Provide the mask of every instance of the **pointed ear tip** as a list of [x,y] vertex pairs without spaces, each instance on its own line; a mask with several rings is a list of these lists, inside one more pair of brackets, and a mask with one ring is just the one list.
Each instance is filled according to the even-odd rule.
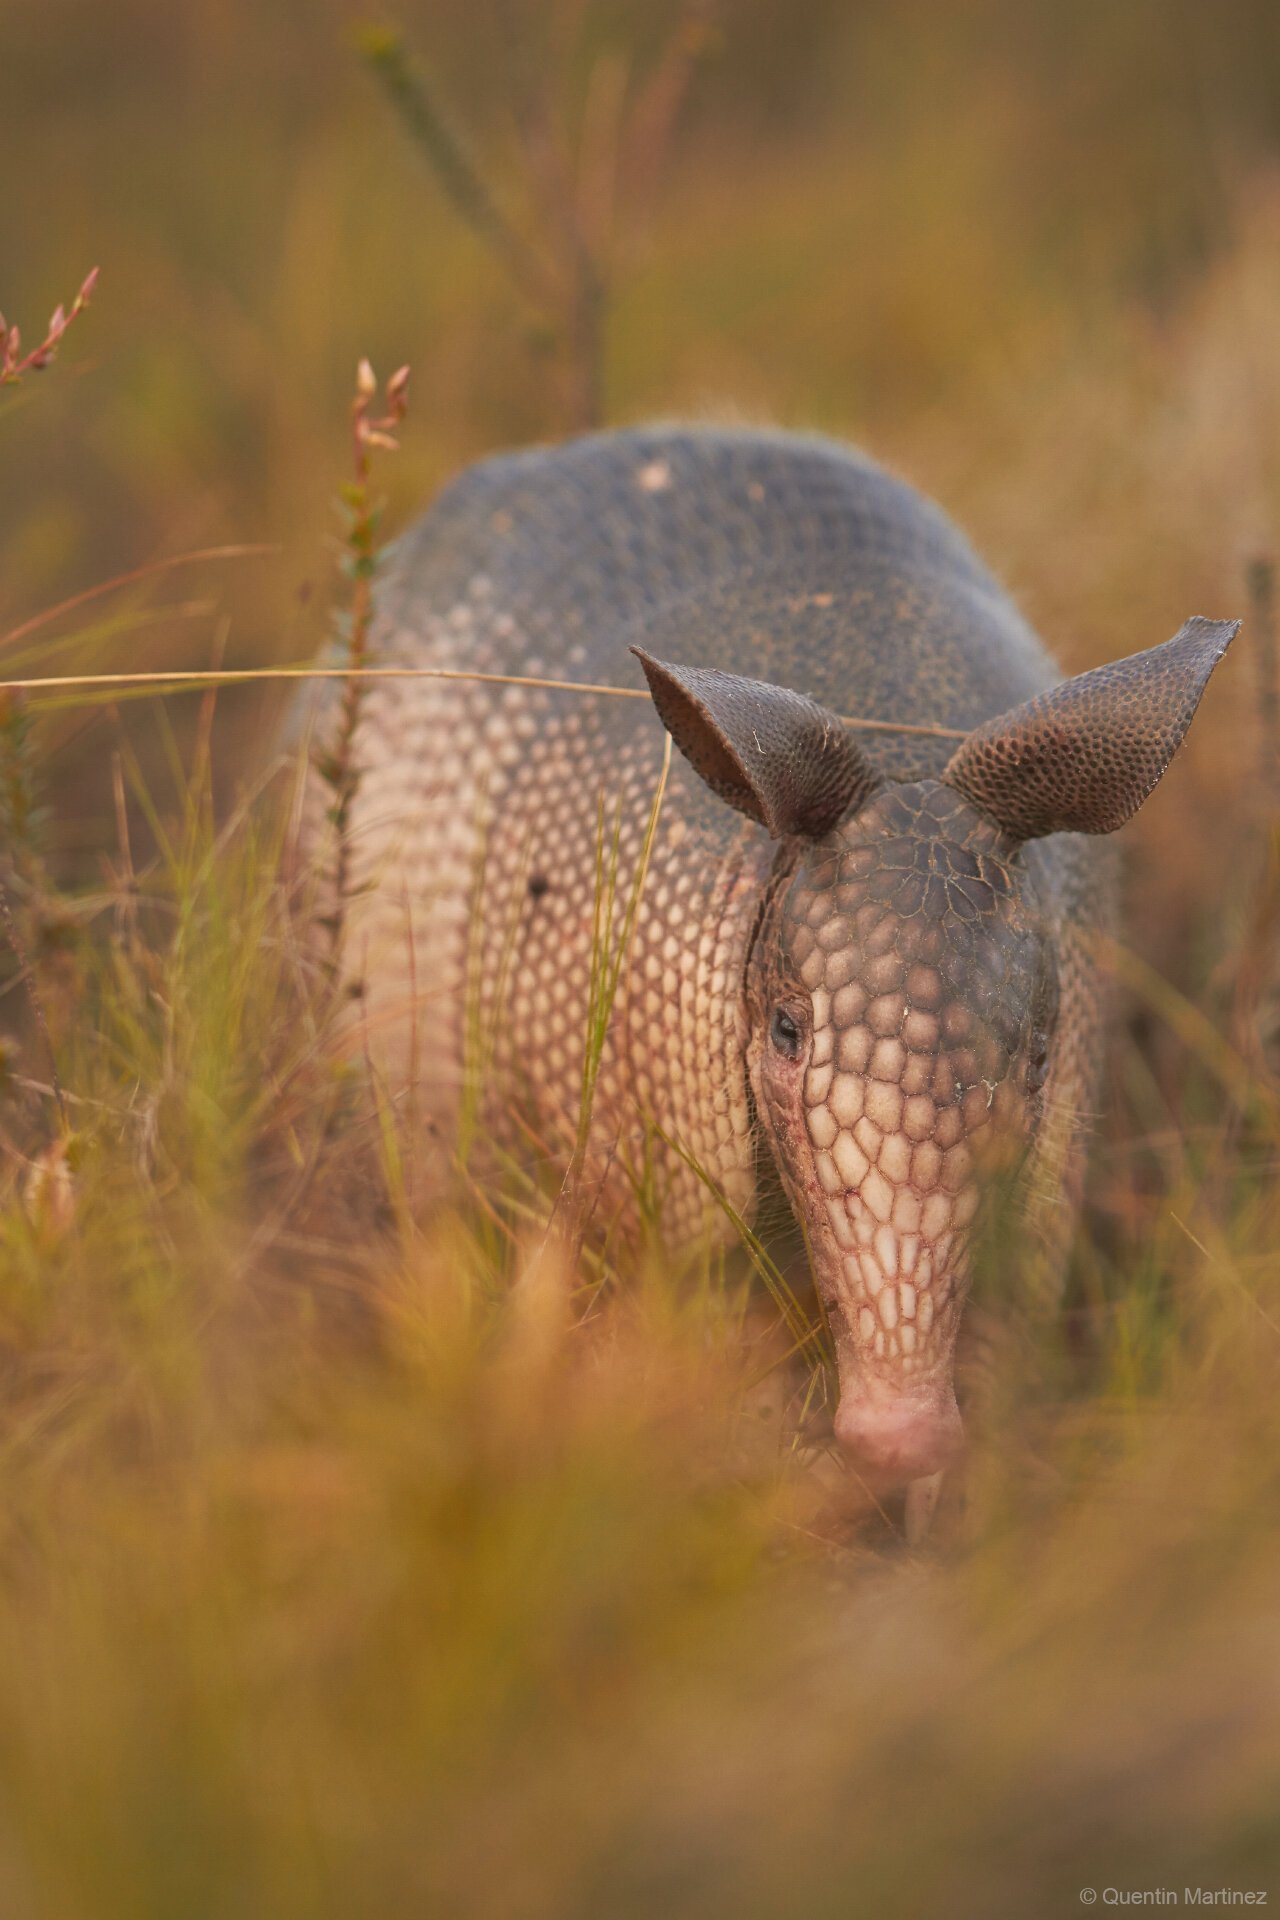
[[671,687],[680,683],[680,670],[672,664],[664,662],[645,651],[642,647],[634,645],[629,649],[639,662],[649,685],[650,691],[656,695],[659,686]]
[[1214,665],[1220,660],[1242,629],[1241,619],[1223,620],[1197,615],[1191,617],[1185,624],[1181,634],[1175,638],[1191,638],[1212,650]]

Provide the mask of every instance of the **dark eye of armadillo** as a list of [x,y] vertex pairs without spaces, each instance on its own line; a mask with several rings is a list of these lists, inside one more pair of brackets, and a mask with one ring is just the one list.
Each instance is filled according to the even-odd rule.
[[1047,1078],[1048,1068],[1048,1040],[1046,1035],[1037,1033],[1033,1038],[1028,1060],[1027,1077],[1028,1091],[1033,1094],[1038,1093],[1044,1085]]
[[770,1040],[774,1049],[788,1059],[793,1060],[799,1058],[802,1037],[799,1025],[786,1008],[774,1008],[770,1025]]

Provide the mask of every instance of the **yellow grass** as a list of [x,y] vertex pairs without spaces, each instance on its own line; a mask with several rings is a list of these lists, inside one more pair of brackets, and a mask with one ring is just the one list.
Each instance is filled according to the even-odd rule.
[[[256,691],[155,698],[144,674],[251,673],[303,658],[329,628],[328,497],[339,478],[351,365],[415,364],[415,411],[389,480],[395,528],[467,457],[557,431],[558,384],[514,294],[414,163],[350,53],[338,4],[65,0],[6,23],[0,94],[11,151],[40,157],[0,187],[0,306],[25,329],[97,258],[103,281],[52,372],[11,392],[0,415],[0,626],[15,675],[109,677],[31,721],[48,822],[2,869],[32,952],[74,1133],[59,1135],[46,1052],[10,984],[0,1024],[0,1913],[4,1920],[355,1916],[1037,1916],[1081,1911],[1081,1890],[1280,1889],[1280,1195],[1277,746],[1258,726],[1268,659],[1255,621],[1213,686],[1185,751],[1128,836],[1129,912],[1093,1181],[1060,1320],[1016,1317],[1017,1244],[985,1276],[965,1378],[972,1458],[920,1554],[824,1449],[822,1393],[750,1258],[563,1255],[545,1229],[555,1190],[506,1174],[425,1217],[408,1203],[413,1140],[325,1045],[325,987],[297,939],[279,863],[287,802],[263,775],[279,713]],[[1247,613],[1245,571],[1280,529],[1280,226],[1274,9],[1234,0],[1210,20],[1149,4],[814,5],[802,17],[762,0],[732,12],[618,284],[605,382],[609,418],[733,414],[849,435],[934,493],[971,530],[1071,670],[1165,639],[1189,613]],[[447,0],[404,23],[522,220],[534,199],[508,133],[552,18],[572,43],[572,7],[516,6],[494,34],[482,9]],[[649,59],[668,14],[621,0],[592,7],[567,62],[569,121],[605,124],[611,58]],[[171,556],[191,557],[180,602],[160,604]]]

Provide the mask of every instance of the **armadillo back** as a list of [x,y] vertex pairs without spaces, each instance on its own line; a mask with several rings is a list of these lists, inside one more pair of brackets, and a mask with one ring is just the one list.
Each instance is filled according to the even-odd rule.
[[[463,475],[396,549],[380,597],[375,643],[378,661],[643,687],[630,647],[786,684],[849,716],[968,729],[1057,679],[1050,659],[959,532],[908,488],[834,444],[768,434],[652,430],[603,436],[487,462]],[[465,682],[377,682],[363,704],[349,866],[346,965],[362,979],[361,1038],[398,1084],[418,1080],[444,1133],[468,1084],[497,1108],[522,1099],[553,1158],[565,1154],[578,1126],[587,1011],[625,914],[663,761],[664,734],[649,701]],[[671,1134],[740,1211],[750,1213],[755,1184],[740,991],[747,946],[772,852],[764,832],[717,802],[675,756],[595,1100],[597,1132],[612,1155],[602,1204],[625,1206],[630,1181],[671,1186],[665,1214],[691,1226],[708,1192],[660,1142]],[[954,743],[917,734],[875,733],[869,751],[891,778],[939,772]]]

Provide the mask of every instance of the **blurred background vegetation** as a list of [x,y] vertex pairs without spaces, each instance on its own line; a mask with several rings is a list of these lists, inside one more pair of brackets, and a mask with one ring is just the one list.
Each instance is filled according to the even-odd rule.
[[[1280,214],[1280,22],[1268,0],[1082,0],[1075,7],[968,0],[835,4],[734,0],[711,33],[613,301],[603,386],[606,420],[725,412],[850,435],[943,499],[1023,597],[1069,667],[1156,641],[1191,608],[1238,610],[1244,551],[1274,535],[1279,431],[1274,345]],[[279,555],[179,576],[183,618],[129,635],[129,660],[204,662],[212,623],[189,608],[209,596],[230,615],[230,660],[296,658],[318,635],[351,370],[363,350],[381,371],[412,361],[419,413],[393,483],[392,524],[404,522],[464,460],[565,428],[554,352],[493,259],[454,215],[354,54],[354,10],[343,0],[219,0],[218,6],[52,0],[6,11],[0,104],[12,155],[0,204],[2,304],[29,332],[96,260],[105,272],[98,309],[60,372],[7,410],[0,482],[0,608],[6,625],[126,566],[225,541],[272,541]],[[440,95],[467,127],[516,220],[532,199],[521,132],[546,108],[570,145],[661,58],[678,6],[439,0],[394,15]],[[1179,786],[1194,878],[1204,794],[1187,779]],[[66,845],[92,844],[95,804],[77,806],[68,780]]]
[[[1280,433],[1276,324],[1280,287],[1280,18],[1268,0],[1080,0],[1072,6],[1002,0],[732,0],[717,11],[658,173],[615,279],[602,391],[606,420],[730,413],[854,437],[942,499],[1006,575],[1069,669],[1165,638],[1189,611],[1239,612],[1244,556],[1275,537]],[[553,343],[413,151],[354,48],[359,13],[345,0],[49,1],[7,13],[0,104],[11,156],[0,201],[0,304],[29,333],[96,261],[104,272],[98,306],[59,371],[6,409],[0,480],[0,619],[5,627],[103,576],[191,548],[264,540],[279,554],[174,576],[165,599],[178,610],[101,649],[98,664],[205,664],[214,625],[200,603],[230,615],[229,660],[300,658],[322,633],[346,409],[355,358],[414,365],[417,417],[392,479],[391,526],[402,524],[460,464],[492,449],[563,432],[567,416]],[[574,153],[602,149],[617,98],[643,86],[682,13],[675,0],[437,0],[392,16],[441,99],[470,135],[512,219],[536,230],[527,136],[542,123]],[[1238,735],[1247,674],[1217,692],[1186,771],[1144,828],[1192,889],[1215,871],[1206,781],[1216,723]],[[89,851],[101,813],[90,751],[55,765],[64,846]],[[1169,912],[1158,887],[1143,910]]]
[[[307,1110],[315,1041],[290,998],[269,838],[222,838],[184,770],[204,752],[192,696],[42,715],[37,739],[58,875],[101,890],[115,945],[45,986],[80,1133],[73,1215],[39,1194],[0,1213],[0,1911],[8,1916],[413,1914],[1035,1915],[1078,1911],[1080,1886],[1268,1885],[1280,1900],[1280,1507],[1276,745],[1262,721],[1272,657],[1257,584],[1251,629],[1216,682],[1175,771],[1128,834],[1131,958],[1093,1197],[1061,1342],[1006,1347],[959,1518],[932,1560],[903,1554],[892,1528],[832,1517],[828,1489],[743,1440],[760,1353],[750,1313],[714,1285],[680,1295],[649,1270],[578,1320],[539,1266],[458,1220],[342,1248],[297,1226],[267,1175],[315,1176],[327,1119]],[[1237,615],[1280,535],[1280,8],[1265,0],[731,0],[422,0],[388,15],[522,233],[552,232],[566,164],[596,229],[616,237],[599,402],[606,423],[670,415],[762,420],[852,437],[941,500],[973,535],[1070,670],[1162,641],[1191,613]],[[211,546],[271,548],[150,577],[7,646],[9,672],[298,661],[328,635],[354,364],[414,367],[403,453],[382,468],[393,531],[468,459],[564,431],[576,413],[569,355],[440,190],[356,45],[365,11],[335,0],[47,0],[0,11],[0,306],[29,341],[95,263],[102,283],[52,371],[0,395],[0,637],[102,579]],[[124,739],[148,780],[168,783],[166,713],[178,744],[178,800],[133,826],[167,932],[148,948],[121,885],[110,754]],[[695,56],[674,122],[608,211],[611,133],[693,19]],[[242,691],[220,699],[212,755],[222,808],[261,768],[281,700]]]

